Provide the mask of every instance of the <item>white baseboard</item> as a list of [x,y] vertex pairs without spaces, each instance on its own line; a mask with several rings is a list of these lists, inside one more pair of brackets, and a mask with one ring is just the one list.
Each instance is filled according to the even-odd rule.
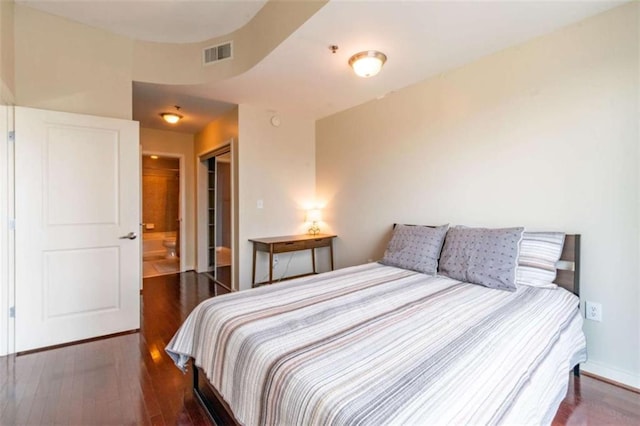
[[625,385],[638,389],[640,389],[640,375],[630,372],[610,367],[594,361],[588,361],[580,365],[581,370]]

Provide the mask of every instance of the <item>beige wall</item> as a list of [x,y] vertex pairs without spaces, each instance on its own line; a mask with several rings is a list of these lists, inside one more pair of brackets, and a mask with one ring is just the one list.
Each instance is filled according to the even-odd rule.
[[4,103],[13,103],[15,73],[14,40],[14,5],[13,1],[0,1],[0,100]]
[[132,118],[132,40],[22,6],[15,5],[15,91],[16,105],[53,110],[127,119]]
[[345,267],[381,257],[393,222],[432,224],[448,223],[494,227],[520,225],[536,230],[562,230],[583,235],[581,299],[602,302],[604,322],[585,321],[589,355],[587,370],[640,388],[640,303],[639,244],[640,240],[639,177],[639,3],[624,6],[404,89],[381,100],[371,102],[318,121],[316,155],[318,197],[327,203],[326,218],[338,235],[337,264]]
[[202,155],[218,148],[230,140],[238,138],[238,108],[234,107],[218,118],[210,123],[201,131],[195,135],[195,150],[196,156]]
[[[276,113],[248,105],[239,105],[239,175],[239,279],[240,289],[251,288],[252,247],[249,238],[289,235],[307,232],[304,225],[305,209],[315,202],[315,148],[314,121],[287,114],[278,114],[282,124],[278,127],[271,126],[270,118]],[[311,271],[310,253],[300,252],[292,255],[287,275]],[[275,272],[276,277],[282,276],[291,255],[285,253],[279,260],[279,264]],[[266,277],[268,260],[261,257],[256,279],[260,280]],[[257,208],[257,200],[263,200],[263,209]]]
[[195,197],[196,190],[195,181],[194,136],[190,134],[161,130],[141,128],[140,133],[141,149],[144,154],[159,153],[179,155],[183,156],[184,160],[185,204],[184,214],[183,218],[185,226],[185,253],[180,255],[184,257],[184,266],[187,271],[195,268],[196,248],[196,220]]

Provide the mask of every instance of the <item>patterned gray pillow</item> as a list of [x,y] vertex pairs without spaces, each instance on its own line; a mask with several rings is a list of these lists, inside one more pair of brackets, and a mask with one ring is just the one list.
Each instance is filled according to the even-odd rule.
[[482,285],[490,288],[511,291],[515,291],[515,273],[517,264],[519,247],[524,227],[495,229],[461,227],[457,226],[448,230],[440,260],[440,273],[453,279]]
[[446,233],[449,225],[435,227],[400,225],[396,225],[392,237],[386,250],[383,258],[380,263],[387,265],[415,271],[431,275],[435,275],[437,271],[438,259]]

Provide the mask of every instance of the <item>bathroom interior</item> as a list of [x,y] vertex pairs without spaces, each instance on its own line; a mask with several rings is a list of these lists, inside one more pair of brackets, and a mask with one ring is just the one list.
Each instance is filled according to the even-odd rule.
[[180,254],[179,250],[180,232],[180,172],[179,159],[154,155],[144,155],[142,159],[142,192],[143,204],[142,208],[143,252],[143,278],[176,273],[180,271]]

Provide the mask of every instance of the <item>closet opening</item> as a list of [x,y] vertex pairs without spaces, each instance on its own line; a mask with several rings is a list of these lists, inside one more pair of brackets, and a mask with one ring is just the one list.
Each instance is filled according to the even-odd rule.
[[199,172],[199,193],[198,208],[199,212],[198,239],[198,271],[207,273],[220,285],[231,290],[233,286],[233,195],[233,167],[231,145],[225,145],[224,147],[200,156]]

